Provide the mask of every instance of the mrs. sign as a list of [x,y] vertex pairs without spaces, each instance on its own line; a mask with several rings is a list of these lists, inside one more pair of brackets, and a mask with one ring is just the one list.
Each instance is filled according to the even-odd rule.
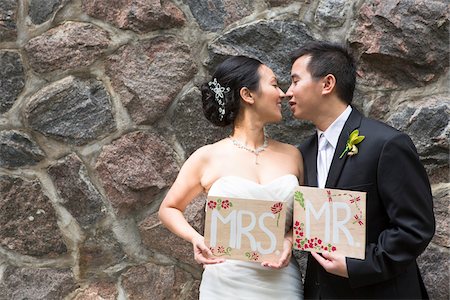
[[210,248],[214,256],[256,262],[269,261],[273,262],[278,261],[282,251],[285,228],[286,209],[283,202],[276,201],[252,200],[223,197],[215,197],[209,196],[207,202],[206,209],[205,232],[205,242]]

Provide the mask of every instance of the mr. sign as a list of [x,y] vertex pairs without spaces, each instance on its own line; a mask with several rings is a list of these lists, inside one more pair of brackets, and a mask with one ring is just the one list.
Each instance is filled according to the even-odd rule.
[[294,248],[299,250],[319,252],[337,252],[349,257],[365,259],[366,201],[366,193],[354,191],[331,189],[323,189],[308,187],[298,187],[295,192],[294,197],[294,222],[293,226],[294,244]]

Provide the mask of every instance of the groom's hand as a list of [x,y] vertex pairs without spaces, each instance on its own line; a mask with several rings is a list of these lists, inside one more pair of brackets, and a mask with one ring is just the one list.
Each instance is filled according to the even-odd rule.
[[327,252],[322,252],[322,256],[315,252],[310,252],[313,256],[322,267],[328,272],[332,274],[347,278],[348,278],[348,273],[347,269],[345,256],[339,254]]

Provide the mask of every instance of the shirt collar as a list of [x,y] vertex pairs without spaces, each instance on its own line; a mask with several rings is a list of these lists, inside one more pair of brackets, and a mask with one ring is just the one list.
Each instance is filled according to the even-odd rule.
[[349,116],[352,111],[352,109],[350,105],[347,106],[347,107],[335,121],[324,131],[317,129],[317,134],[319,139],[321,137],[319,136],[323,133],[328,142],[332,145],[334,149],[336,148],[339,137],[342,130]]

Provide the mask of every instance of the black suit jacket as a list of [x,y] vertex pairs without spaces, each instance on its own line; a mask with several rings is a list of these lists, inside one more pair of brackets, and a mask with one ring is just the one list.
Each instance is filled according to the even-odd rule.
[[[325,186],[331,188],[354,190],[367,192],[366,215],[366,256],[364,260],[346,258],[349,279],[327,273],[313,257],[309,254],[305,282],[305,298],[329,298],[360,299],[364,298],[385,299],[413,299],[428,298],[415,260],[424,250],[434,234],[435,226],[431,190],[426,172],[420,161],[415,147],[408,136],[385,124],[365,117],[354,107],[340,135]],[[305,186],[317,186],[317,134],[313,134],[299,147],[303,155],[305,170]],[[345,155],[342,159],[338,159],[344,149],[349,135],[355,128],[366,138],[358,145],[359,153],[352,157]]]

